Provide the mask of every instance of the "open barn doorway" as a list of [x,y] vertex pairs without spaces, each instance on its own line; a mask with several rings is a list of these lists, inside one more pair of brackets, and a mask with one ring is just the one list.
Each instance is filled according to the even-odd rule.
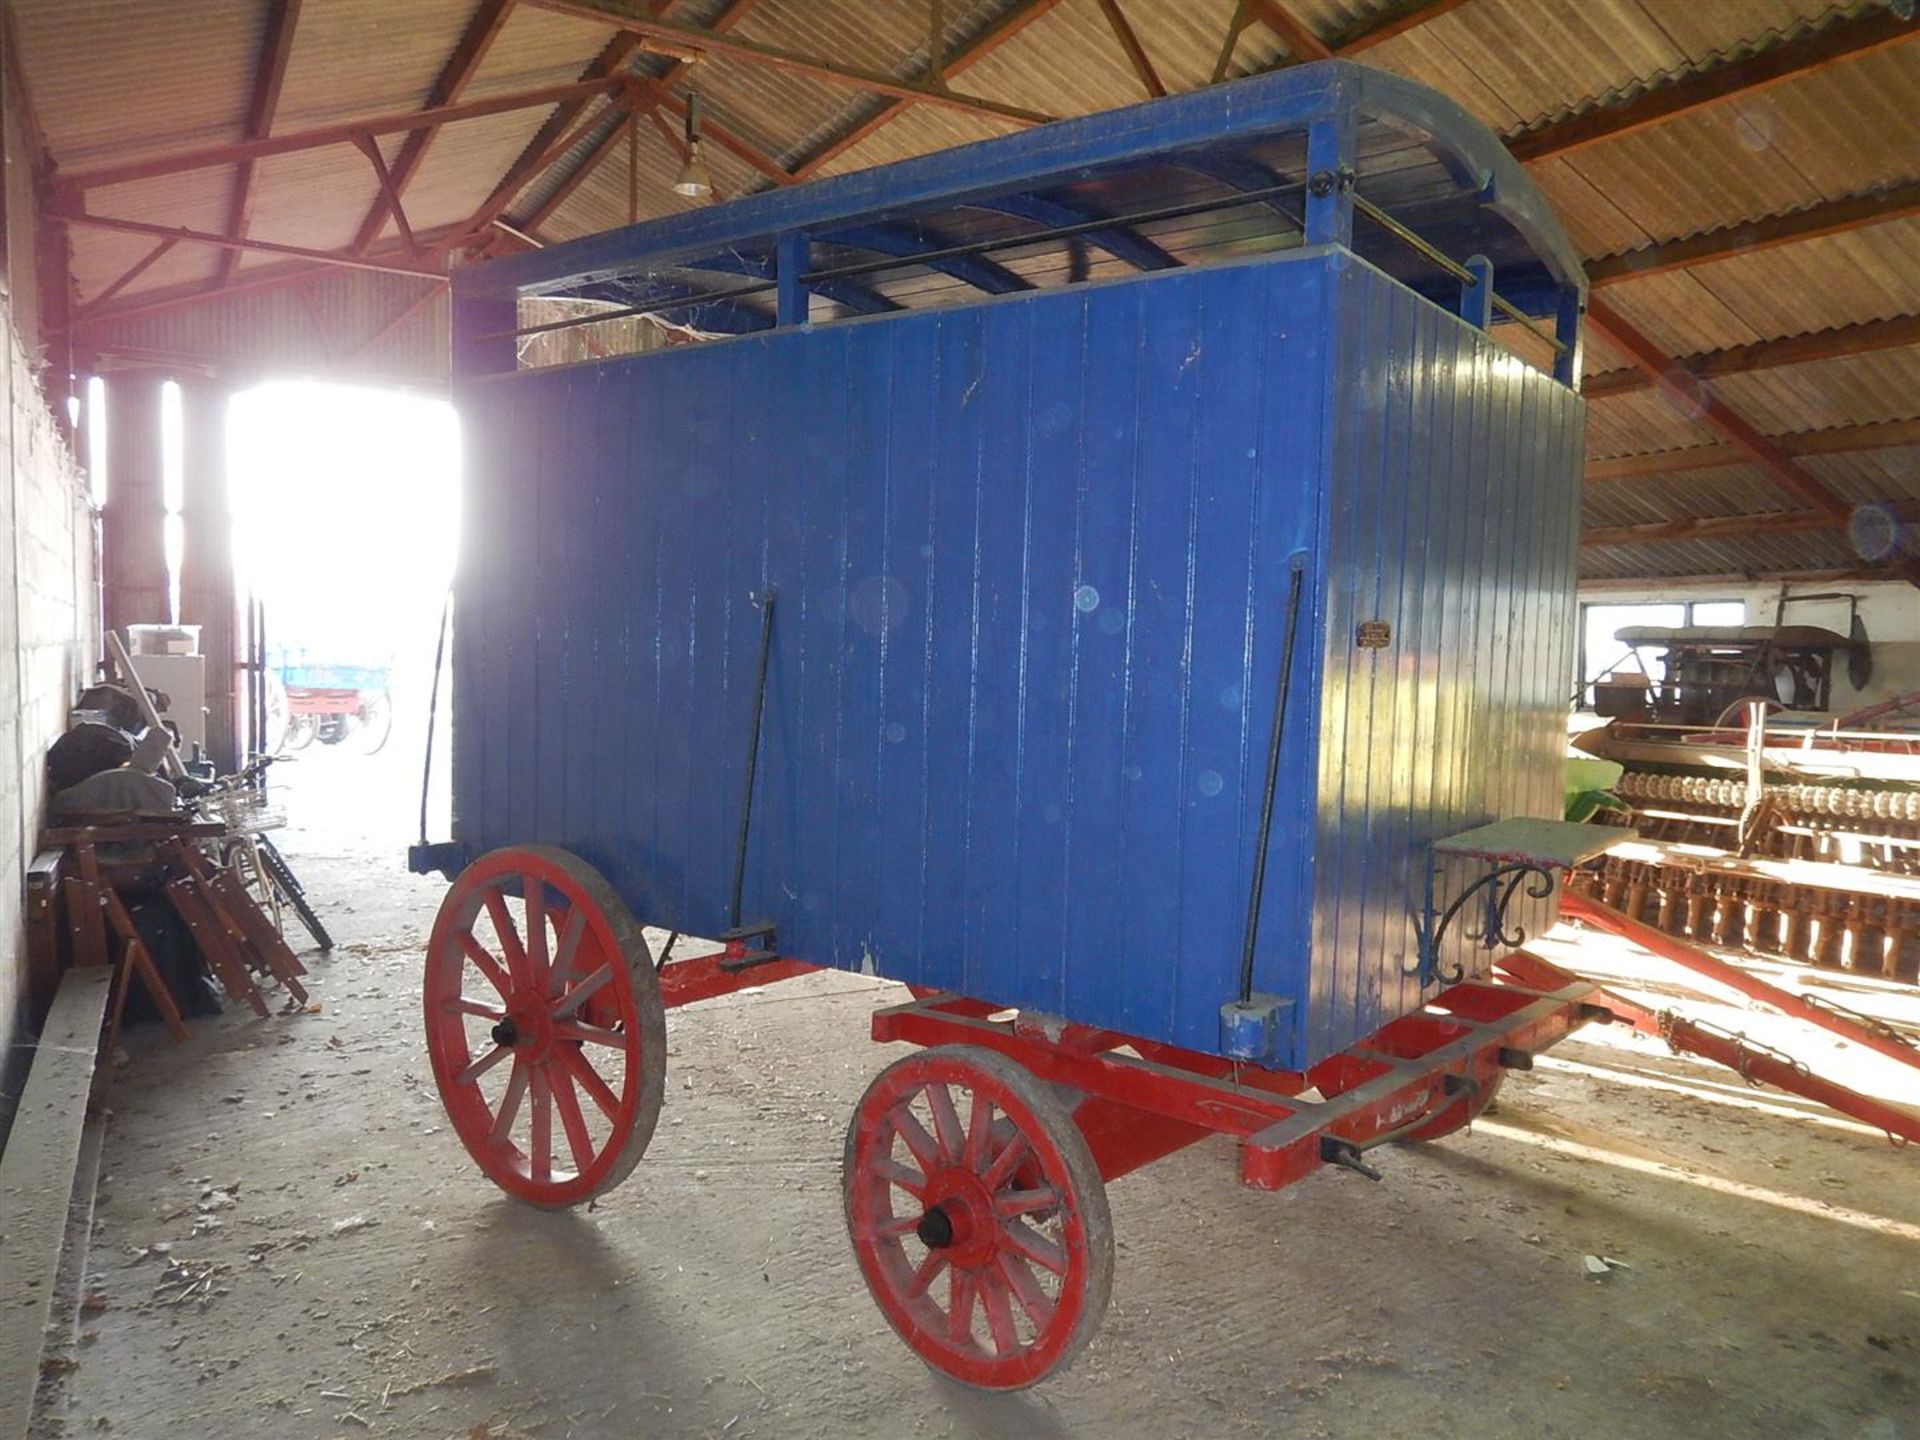
[[[444,607],[456,551],[459,504],[459,430],[451,404],[428,396],[308,381],[275,381],[235,395],[229,413],[228,445],[235,523],[237,581],[256,643],[264,748],[280,756],[272,775],[292,827],[306,834],[306,849],[367,853],[398,864],[418,829]],[[447,674],[441,667],[434,775],[426,801],[430,828],[446,834]]]

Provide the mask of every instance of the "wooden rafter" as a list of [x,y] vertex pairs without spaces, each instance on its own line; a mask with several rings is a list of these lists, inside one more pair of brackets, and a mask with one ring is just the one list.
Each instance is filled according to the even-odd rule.
[[334,145],[354,144],[361,133],[377,135],[414,132],[469,119],[555,105],[609,91],[622,82],[608,77],[519,91],[454,105],[372,117],[287,134],[221,145],[176,155],[104,166],[58,177],[57,185],[70,194],[88,189],[233,164]]
[[607,129],[575,167],[536,208],[518,222],[517,228],[529,233],[536,233],[571,196],[613,149],[623,135],[623,125],[615,124]]
[[[560,104],[541,126],[474,214],[499,214],[525,186],[554,142],[568,130],[586,109],[592,98],[591,94]],[[623,31],[611,38],[580,76],[581,83],[606,82],[622,79],[639,43],[639,37]],[[451,238],[455,240],[472,235],[478,228],[462,224],[455,227]],[[622,113],[617,97],[611,113],[617,116]],[[620,127],[617,122],[611,129],[616,135]],[[605,153],[597,145],[593,154]]]
[[1861,17],[1838,20],[1807,36],[1781,41],[1747,57],[1707,67],[1652,86],[1623,103],[1605,105],[1510,136],[1507,147],[1523,164],[1566,155],[1597,143],[1633,133],[1913,40],[1920,35],[1920,18],[1901,19],[1890,10],[1877,10]]
[[109,303],[117,296],[180,243],[178,237],[169,236],[161,240],[89,302],[75,312],[75,320],[83,320],[98,308]]
[[1587,326],[1621,350],[1635,365],[1647,373],[1656,388],[1732,444],[1780,486],[1828,515],[1844,518],[1850,508],[1845,500],[1807,472],[1779,445],[1730,408],[1707,387],[1687,377],[1648,338],[1603,300],[1591,299]]
[[[1059,5],[1063,0],[1028,0],[1002,16],[972,41],[945,57],[944,74],[949,79],[988,55]],[[908,105],[906,100],[894,99],[884,102],[872,113],[810,151],[791,167],[791,172],[797,179],[806,179],[899,114]]]
[[1332,58],[1334,51],[1278,0],[1249,0],[1248,10],[1251,16],[1279,36],[1295,59],[1303,61]]
[[[640,36],[647,47],[685,59],[704,53],[725,55],[738,60],[801,73],[820,80],[899,99],[1025,125],[1045,124],[1055,116],[983,97],[960,94],[924,79],[903,82],[889,75],[739,37],[723,31],[660,19],[618,13],[584,0],[526,0],[529,4],[574,18],[609,24]],[[950,59],[946,67],[949,76],[954,68]]]
[[417,253],[419,248],[411,226],[407,219],[395,175],[389,168],[377,140],[368,134],[357,138],[356,144],[368,158],[375,175],[382,203],[382,216],[391,216],[405,247],[410,253]]
[[437,283],[429,286],[405,305],[344,357],[341,363],[350,366],[358,363],[412,319],[435,303],[445,292],[444,283]]
[[[248,139],[260,139],[270,135],[293,46],[302,0],[272,0],[260,56],[257,64],[248,109],[246,135]],[[253,200],[256,162],[250,159],[240,162],[236,168],[225,233],[237,239],[245,239],[250,225]],[[231,249],[222,256],[216,282],[223,286],[232,280],[243,254]]]
[[1335,54],[1343,58],[1350,58],[1411,30],[1431,22],[1466,4],[1469,0],[1404,0],[1400,5],[1358,21],[1339,34],[1330,42]]
[[[425,108],[434,109],[455,103],[481,66],[511,14],[515,0],[481,0],[460,39],[430,89]],[[402,142],[391,163],[389,187],[374,202],[359,227],[350,248],[356,253],[364,253],[380,234],[390,215],[395,215],[405,191],[418,172],[437,129],[411,131]]]
[[518,163],[494,189],[480,209],[450,230],[435,249],[441,252],[449,251],[488,230],[496,220],[503,218],[519,191],[582,142],[611,115],[614,119],[612,134],[622,134],[624,120],[641,106],[629,95],[611,104],[605,112],[590,116],[575,129],[559,136],[524,165]]
[[1119,0],[1098,0],[1100,8],[1130,64],[1149,95],[1155,97],[1165,97],[1168,92],[1137,33],[1121,8]]
[[[1834,427],[1771,437],[1783,452],[1795,458],[1821,455],[1855,453],[1920,446],[1920,421],[1911,419]],[[1624,480],[1743,464],[1749,457],[1736,445],[1724,441],[1708,445],[1637,455],[1613,457],[1589,461],[1584,476],[1589,483]]]
[[[538,207],[520,222],[520,229],[536,232],[611,151],[621,129],[617,120]],[[622,70],[639,43],[639,37],[624,31],[612,39],[591,68],[609,65]],[[732,0],[709,22],[712,30],[723,32],[742,22],[761,0]],[[668,88],[686,76],[692,67],[689,61],[677,60],[654,83],[653,96],[663,96]],[[537,152],[531,144],[503,179],[502,186],[517,181],[515,172]],[[670,5],[656,2],[653,7],[654,13],[665,13]],[[498,197],[501,190],[497,187],[488,204]],[[524,186],[514,183],[515,193]],[[716,136],[716,144],[725,144]]]
[[1627,281],[1750,254],[1786,244],[1840,234],[1876,224],[1920,215],[1920,182],[1909,182],[1746,222],[1606,256],[1588,263],[1589,284],[1596,290]]
[[[211,291],[203,284],[170,287],[166,290],[132,298],[107,308],[90,309],[78,323],[92,333],[126,320],[172,312],[239,295],[267,292],[314,283],[337,273],[333,264],[296,261],[281,265],[257,268],[243,273],[221,291]],[[397,244],[377,248],[365,259],[402,258]],[[432,241],[437,235],[421,234],[423,243]]]
[[[1835,517],[1822,510],[1799,510],[1753,514],[1695,517],[1628,525],[1589,528],[1581,533],[1581,548],[1617,547],[1686,540],[1739,539],[1806,532],[1845,526],[1848,516]],[[1900,501],[1886,506],[1900,520],[1910,522],[1920,518],[1920,502]]]
[[49,217],[67,225],[166,239],[249,253],[260,253],[305,260],[321,265],[407,275],[438,276],[444,272],[419,263],[402,260],[389,261],[372,256],[357,256],[347,252],[327,251],[254,239],[243,240],[224,235],[115,217],[60,213]]
[[[1920,345],[1920,314],[1850,325],[1681,357],[1674,362],[1699,380]],[[1586,377],[1581,392],[1592,401],[1650,389],[1653,381],[1639,368],[1630,367]]]

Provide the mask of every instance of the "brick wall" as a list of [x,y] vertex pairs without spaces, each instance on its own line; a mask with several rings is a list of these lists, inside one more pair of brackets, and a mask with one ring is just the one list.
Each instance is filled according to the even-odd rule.
[[[25,964],[22,918],[24,867],[33,857],[45,799],[44,757],[47,746],[63,730],[68,706],[93,672],[96,627],[93,524],[81,473],[46,407],[31,357],[17,334],[12,306],[0,306],[0,374],[6,399],[0,418],[0,547],[0,1036],[10,1062],[18,1062],[13,1049],[25,1024]],[[17,1063],[0,1069],[17,1074]]]

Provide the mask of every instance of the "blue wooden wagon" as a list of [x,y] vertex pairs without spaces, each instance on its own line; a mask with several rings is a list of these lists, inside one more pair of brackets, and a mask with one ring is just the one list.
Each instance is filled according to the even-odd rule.
[[565,1206],[605,1191],[638,1162],[663,1100],[664,1008],[826,965],[906,982],[916,998],[875,1016],[874,1035],[933,1046],[887,1068],[856,1110],[844,1159],[848,1228],[888,1320],[932,1366],[982,1387],[1028,1385],[1070,1358],[1100,1320],[1113,1262],[1103,1182],[1214,1132],[1239,1137],[1246,1182],[1275,1188],[1330,1162],[1370,1174],[1368,1147],[1458,1130],[1488,1102],[1503,1072],[1599,1012],[1579,984],[1531,990],[1493,976],[1500,953],[1552,919],[1554,877],[1591,848],[1557,817],[1584,416],[1577,386],[1583,270],[1535,188],[1494,137],[1441,97],[1386,74],[1331,61],[674,216],[458,272],[454,288],[456,387],[469,459],[453,650],[453,839],[413,857],[455,877],[432,937],[424,1004],[436,1077],[456,1129],[484,1173],[523,1200]]

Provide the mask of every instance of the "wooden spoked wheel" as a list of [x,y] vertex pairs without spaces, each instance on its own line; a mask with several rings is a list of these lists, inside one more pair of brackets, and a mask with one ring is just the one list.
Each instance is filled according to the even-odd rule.
[[428,1042],[436,1083],[453,1127],[484,1173],[513,1197],[544,1207],[566,1207],[596,1197],[624,1179],[641,1158],[654,1130],[663,1100],[666,1044],[664,1011],[651,955],[638,923],[599,872],[568,852],[547,846],[494,850],[463,870],[440,907],[430,940],[423,997]]
[[929,1366],[957,1380],[983,1389],[1008,1390],[1029,1386],[1066,1365],[1096,1331],[1108,1303],[1114,1260],[1111,1222],[1102,1178],[1082,1136],[1056,1097],[1019,1065],[993,1052],[967,1045],[929,1049],[888,1066],[868,1087],[849,1126],[843,1169],[844,1201],[852,1245],[871,1291],[890,1324]]
[[1399,1138],[1406,1143],[1425,1143],[1448,1137],[1466,1128],[1496,1099],[1505,1079],[1505,1072],[1500,1070],[1487,1077],[1479,1080],[1473,1089],[1449,1101],[1434,1112],[1433,1116]]

